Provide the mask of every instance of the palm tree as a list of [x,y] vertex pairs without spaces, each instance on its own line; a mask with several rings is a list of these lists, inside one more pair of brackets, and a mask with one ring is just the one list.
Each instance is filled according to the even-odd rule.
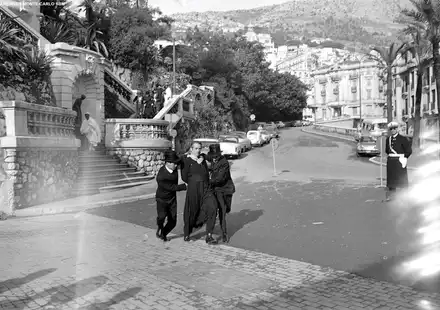
[[431,46],[429,42],[422,37],[424,37],[420,30],[411,27],[407,27],[404,31],[411,36],[412,40],[402,50],[401,54],[404,55],[408,52],[412,54],[415,67],[417,74],[416,80],[417,82],[416,88],[414,122],[413,141],[412,139],[413,148],[416,149],[420,148],[420,140],[421,110],[422,93],[424,74],[426,69],[430,64]]
[[[440,90],[440,53],[439,49],[440,37],[440,1],[436,0],[410,0],[410,1],[414,7],[413,9],[405,9],[401,11],[402,21],[406,22],[411,28],[419,29],[424,36],[424,38],[430,42],[432,47],[433,65],[433,71],[436,81],[436,86],[437,94]],[[440,108],[440,96],[437,95],[437,108]],[[438,123],[440,128],[440,114],[438,114]],[[438,133],[440,135],[440,129]]]
[[371,50],[377,52],[379,55],[379,57],[375,57],[378,61],[384,65],[386,71],[387,85],[386,95],[387,97],[387,121],[391,122],[393,118],[392,92],[392,70],[395,64],[397,58],[404,47],[405,47],[406,43],[398,43],[392,42],[389,47],[371,47]]

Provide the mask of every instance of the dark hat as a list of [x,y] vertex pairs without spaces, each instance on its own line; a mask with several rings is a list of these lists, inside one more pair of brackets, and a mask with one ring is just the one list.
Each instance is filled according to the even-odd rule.
[[170,150],[166,150],[164,154],[164,160],[165,162],[174,163],[179,163],[181,159],[180,158],[175,151]]
[[221,156],[222,154],[221,147],[220,149],[220,144],[213,144],[209,145],[209,151],[208,156],[215,157]]

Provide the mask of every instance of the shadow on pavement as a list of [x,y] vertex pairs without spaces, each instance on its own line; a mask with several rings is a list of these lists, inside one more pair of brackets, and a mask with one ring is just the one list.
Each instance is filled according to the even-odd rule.
[[96,276],[78,281],[76,283],[69,285],[61,285],[49,288],[40,293],[32,292],[32,294],[28,294],[24,297],[24,292],[19,292],[23,294],[23,295],[17,294],[17,300],[12,300],[12,299],[0,302],[0,308],[7,308],[9,301],[16,307],[13,309],[28,309],[27,304],[37,299],[41,300],[50,296],[50,300],[43,305],[46,309],[59,309],[60,305],[70,302],[77,298],[82,297],[98,289],[108,282],[108,278],[104,276]]
[[109,310],[113,306],[131,298],[137,295],[138,293],[142,291],[142,287],[134,287],[118,293],[105,302],[101,302],[95,303],[85,307],[79,308],[79,310],[97,310],[95,309],[104,310]]
[[[231,237],[245,226],[248,224],[256,221],[263,215],[264,211],[262,210],[255,210],[245,209],[238,212],[233,212],[228,214],[226,218],[228,235]],[[206,235],[205,231],[200,231],[192,236],[192,238],[197,239],[204,237]],[[221,226],[217,223],[215,228],[214,233],[221,235]]]
[[45,276],[57,270],[56,268],[49,268],[51,269],[46,269],[42,270],[26,275],[25,277],[19,278],[10,279],[2,282],[0,282],[0,294],[1,294],[9,290],[12,290],[20,287],[21,286],[37,279]]

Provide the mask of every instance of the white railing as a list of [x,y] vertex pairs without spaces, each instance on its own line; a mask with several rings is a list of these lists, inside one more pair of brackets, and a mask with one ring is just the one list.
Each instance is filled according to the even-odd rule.
[[168,130],[169,122],[163,120],[143,119],[106,119],[105,124],[105,146],[108,148],[137,148],[142,147],[147,148],[164,148],[171,147],[171,142],[169,138]]
[[118,95],[119,101],[125,108],[134,113],[136,112],[136,107],[133,101],[136,95],[136,91],[133,90],[116,76],[110,69],[106,68],[104,71],[104,78],[105,86],[109,87],[111,91]]
[[313,129],[317,130],[330,133],[335,133],[344,135],[352,137],[356,136],[354,135],[359,131],[355,128],[348,128],[336,126],[321,124],[316,124],[312,126],[315,128]]

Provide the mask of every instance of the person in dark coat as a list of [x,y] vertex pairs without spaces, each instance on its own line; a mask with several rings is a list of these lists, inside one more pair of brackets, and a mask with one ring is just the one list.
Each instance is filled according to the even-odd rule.
[[390,122],[388,125],[391,135],[386,139],[385,150],[386,154],[388,154],[387,165],[387,194],[386,201],[390,201],[395,195],[396,189],[401,188],[406,188],[408,184],[407,161],[412,153],[411,145],[407,138],[399,134],[398,131],[399,124],[396,122]]
[[83,93],[79,98],[76,99],[71,109],[77,113],[77,115],[75,119],[75,137],[81,141],[81,150],[85,150],[85,145],[87,141],[85,141],[85,137],[81,134],[80,130],[82,123],[82,104],[86,97]]
[[214,192],[217,199],[220,225],[222,229],[222,242],[228,242],[229,240],[227,230],[226,214],[231,211],[232,198],[235,191],[235,186],[231,177],[229,161],[221,154],[220,144],[213,144],[209,146],[208,158],[212,162],[211,167],[210,185]]
[[[180,161],[180,159],[174,151],[169,150],[165,152],[165,165],[160,168],[156,177],[158,187],[156,191],[157,217],[157,229],[156,236],[164,241],[168,241],[167,236],[175,227],[177,222],[177,203],[176,192],[186,190],[186,184],[178,184],[178,176],[177,167]],[[168,221],[164,227],[165,220]]]
[[194,142],[191,147],[189,155],[183,159],[183,164],[181,176],[183,181],[187,184],[187,190],[184,211],[184,241],[190,241],[190,236],[195,228],[199,228],[206,224],[206,233],[207,231],[206,242],[209,244],[214,244],[218,242],[212,236],[215,224],[217,207],[217,202],[213,192],[209,185],[209,172],[205,156],[201,151],[202,146],[199,142]]

